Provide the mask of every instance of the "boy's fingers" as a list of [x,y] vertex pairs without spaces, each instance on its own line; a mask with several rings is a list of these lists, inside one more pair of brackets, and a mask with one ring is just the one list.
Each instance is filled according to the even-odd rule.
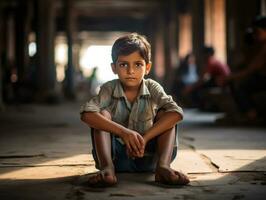
[[142,148],[144,145],[144,140],[142,136],[140,135],[136,136],[138,137],[138,140]]
[[126,143],[126,146],[129,152],[132,152],[132,149],[129,143],[130,142]]
[[131,151],[133,151],[138,152],[138,148],[136,144],[135,145],[135,141],[131,141],[130,146]]
[[143,145],[141,143],[139,139],[139,137],[142,137],[139,135],[135,135],[134,140],[133,139],[132,144],[133,148],[137,155],[138,154],[139,154],[140,151]]
[[134,142],[137,149],[134,149],[138,151],[140,149],[141,145],[139,141],[138,137],[137,135],[137,139],[136,137]]
[[140,144],[141,149],[145,148],[144,147],[144,140],[142,136],[140,135],[137,136],[137,137]]

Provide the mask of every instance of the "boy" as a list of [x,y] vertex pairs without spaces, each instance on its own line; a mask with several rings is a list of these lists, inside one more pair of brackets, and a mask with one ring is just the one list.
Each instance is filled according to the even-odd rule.
[[116,40],[112,48],[112,58],[113,62],[111,65],[113,72],[118,75],[119,79],[110,81],[102,85],[101,89],[98,95],[81,107],[81,119],[92,128],[93,155],[96,163],[96,167],[101,171],[98,174],[89,178],[88,183],[92,186],[112,186],[118,182],[114,172],[126,172],[155,171],[155,181],[163,184],[180,185],[185,185],[189,183],[187,176],[170,168],[170,164],[176,155],[175,141],[176,135],[176,123],[182,120],[183,113],[181,108],[177,106],[170,96],[166,95],[162,87],[156,82],[150,79],[144,79],[144,75],[149,74],[151,67],[151,48],[145,37],[136,33],[132,33]]

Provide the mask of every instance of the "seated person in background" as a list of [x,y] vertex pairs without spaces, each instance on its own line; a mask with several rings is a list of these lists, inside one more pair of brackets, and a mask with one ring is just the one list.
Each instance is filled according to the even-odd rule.
[[191,85],[185,88],[184,92],[182,94],[187,95],[193,92],[197,92],[199,97],[199,104],[204,107],[205,102],[208,102],[203,99],[202,92],[207,90],[207,91],[212,88],[218,88],[222,90],[222,92],[224,88],[217,84],[219,80],[229,76],[230,72],[231,72],[229,67],[227,64],[223,63],[216,58],[215,55],[215,51],[213,47],[209,46],[205,46],[203,50],[204,52],[204,65],[202,69],[202,72],[200,76],[198,81]]
[[175,78],[173,86],[173,91],[175,99],[179,102],[184,106],[189,107],[194,106],[195,104],[196,97],[195,97],[194,93],[188,96],[182,95],[186,87],[191,85],[198,81],[198,75],[197,68],[195,60],[195,57],[193,53],[190,53],[185,56],[185,58],[181,60],[180,64],[176,70]]
[[[265,112],[257,107],[255,97],[258,94],[264,93],[264,100],[266,97],[266,16],[258,16],[254,21],[252,25],[253,34],[255,49],[253,57],[245,62],[246,66],[243,69],[231,74],[230,76],[222,78],[218,81],[219,85],[223,86],[227,84],[232,86],[233,90],[233,96],[239,108],[239,110],[247,120],[256,121],[260,115],[264,114]],[[260,97],[260,106],[264,105]]]

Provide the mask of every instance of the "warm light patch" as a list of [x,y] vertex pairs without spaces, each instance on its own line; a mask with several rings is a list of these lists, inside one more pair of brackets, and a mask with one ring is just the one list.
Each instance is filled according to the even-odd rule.
[[99,82],[105,82],[112,79],[116,78],[116,77],[113,73],[110,65],[112,61],[111,58],[111,50],[112,46],[106,45],[92,45],[87,48],[85,48],[81,54],[80,65],[84,75],[85,76],[87,77],[91,75],[92,71],[92,69],[96,67],[98,68],[96,76]]

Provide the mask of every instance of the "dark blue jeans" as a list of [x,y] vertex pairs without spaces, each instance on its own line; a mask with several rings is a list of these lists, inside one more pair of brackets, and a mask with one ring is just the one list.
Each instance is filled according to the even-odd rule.
[[[140,158],[137,158],[133,159],[128,156],[126,152],[126,146],[119,141],[119,139],[112,135],[111,136],[111,143],[112,147],[111,150],[112,158],[116,172],[154,172],[155,170],[158,159],[158,157],[156,153],[157,142],[157,138],[155,138],[148,142],[146,146],[145,151],[144,157]],[[91,129],[92,143],[93,147],[92,152],[94,160],[95,160],[96,168],[99,169],[99,163],[95,149],[94,136],[93,138],[94,131],[95,130]],[[172,162],[175,158],[177,154],[177,147],[175,144],[173,151],[172,158],[171,156],[171,160]],[[176,138],[177,136],[177,125],[176,127]]]

